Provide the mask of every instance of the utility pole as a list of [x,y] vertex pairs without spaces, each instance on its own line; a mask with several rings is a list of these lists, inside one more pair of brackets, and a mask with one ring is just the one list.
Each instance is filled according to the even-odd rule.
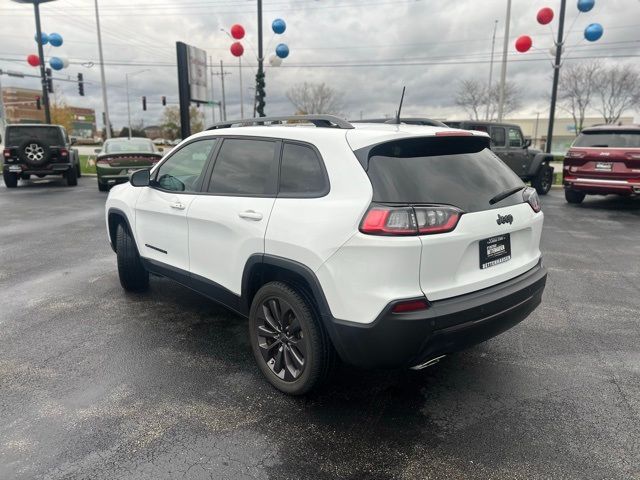
[[265,92],[265,78],[263,64],[264,59],[263,50],[263,36],[262,13],[262,0],[257,0],[258,41],[258,71],[256,77],[256,109],[257,113],[260,117],[264,117],[265,115],[264,111],[265,103],[264,99],[266,95]]
[[101,77],[102,94],[105,124],[105,133],[106,139],[111,139],[111,126],[109,114],[106,82],[104,64],[104,59],[102,46],[101,33],[99,14],[98,0],[94,0],[97,31],[98,46],[99,52],[99,58]]
[[226,106],[226,100],[225,91],[224,78],[225,74],[222,60],[220,60],[220,71],[221,83],[222,99],[222,103],[223,121],[227,121]]
[[562,52],[564,45],[564,28],[566,9],[566,0],[561,0],[561,6],[560,11],[558,32],[556,44],[556,54],[554,66],[554,73],[552,91],[547,138],[545,149],[545,153],[551,153],[555,115],[559,77],[561,65]]
[[209,60],[210,82],[210,90],[211,110],[211,114],[212,124],[216,123],[215,122],[215,114],[214,91],[214,80],[213,65],[212,56],[209,56]]
[[511,8],[512,0],[507,0],[507,7],[505,25],[502,65],[499,97],[498,114],[498,121],[500,122],[503,120],[505,97],[507,66],[507,59],[509,44],[510,23],[511,15]]
[[492,41],[492,45],[490,65],[489,76],[487,91],[487,107],[485,119],[489,121],[490,105],[490,98],[492,86],[493,76],[493,71],[494,57],[496,36],[498,21],[499,20],[495,20]]
[[242,56],[238,57],[239,65],[239,74],[240,96],[240,118],[244,118],[244,105],[243,96],[244,98],[243,91],[242,69]]

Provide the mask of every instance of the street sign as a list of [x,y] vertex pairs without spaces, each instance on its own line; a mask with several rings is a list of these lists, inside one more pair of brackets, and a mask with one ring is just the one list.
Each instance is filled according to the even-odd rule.
[[209,91],[207,81],[207,56],[205,51],[196,47],[187,44],[187,53],[190,93],[190,100],[194,102],[205,103],[210,101],[209,96]]

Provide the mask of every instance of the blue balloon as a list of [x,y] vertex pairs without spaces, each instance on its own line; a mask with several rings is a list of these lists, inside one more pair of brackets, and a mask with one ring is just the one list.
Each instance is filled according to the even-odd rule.
[[285,32],[286,28],[286,24],[284,20],[277,18],[279,19],[275,19],[272,23],[272,29],[274,33],[278,34],[282,34]]
[[586,27],[584,32],[584,36],[587,41],[594,42],[600,39],[604,32],[602,25],[598,23],[592,23]]
[[63,60],[57,57],[50,57],[52,58],[48,61],[50,65],[53,70],[61,70],[64,68],[64,64]]
[[278,44],[275,51],[277,56],[282,59],[287,58],[290,52],[289,47],[285,44]]
[[[42,32],[41,33],[41,40],[43,45],[46,45],[49,41],[49,37],[46,33]],[[38,42],[38,38],[36,33],[34,36],[34,40],[37,42]]]
[[595,4],[595,0],[578,0],[578,10],[583,13],[588,12],[593,9],[593,8]]
[[51,33],[48,37],[49,42],[52,46],[57,47],[61,46],[63,43],[63,39],[61,35],[57,33]]

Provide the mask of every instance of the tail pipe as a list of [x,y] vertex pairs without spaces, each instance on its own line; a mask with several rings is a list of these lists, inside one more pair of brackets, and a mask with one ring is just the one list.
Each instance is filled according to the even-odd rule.
[[636,185],[632,187],[632,190],[634,194],[640,194],[640,185]]
[[425,362],[421,364],[411,367],[412,370],[421,370],[437,363],[447,355],[442,355],[437,357],[436,357]]

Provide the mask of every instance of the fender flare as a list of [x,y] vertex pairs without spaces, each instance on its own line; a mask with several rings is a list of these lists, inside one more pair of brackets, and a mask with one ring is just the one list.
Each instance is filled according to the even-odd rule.
[[549,165],[554,159],[553,155],[545,153],[537,153],[534,157],[529,167],[527,174],[530,177],[536,177],[542,164],[546,164]]
[[120,209],[114,207],[110,207],[107,213],[107,223],[108,233],[110,241],[110,245],[114,253],[117,253],[114,239],[116,232],[112,230],[111,216],[115,215],[122,218],[133,239],[137,247],[137,243],[135,240],[135,235],[128,218],[125,212]]

